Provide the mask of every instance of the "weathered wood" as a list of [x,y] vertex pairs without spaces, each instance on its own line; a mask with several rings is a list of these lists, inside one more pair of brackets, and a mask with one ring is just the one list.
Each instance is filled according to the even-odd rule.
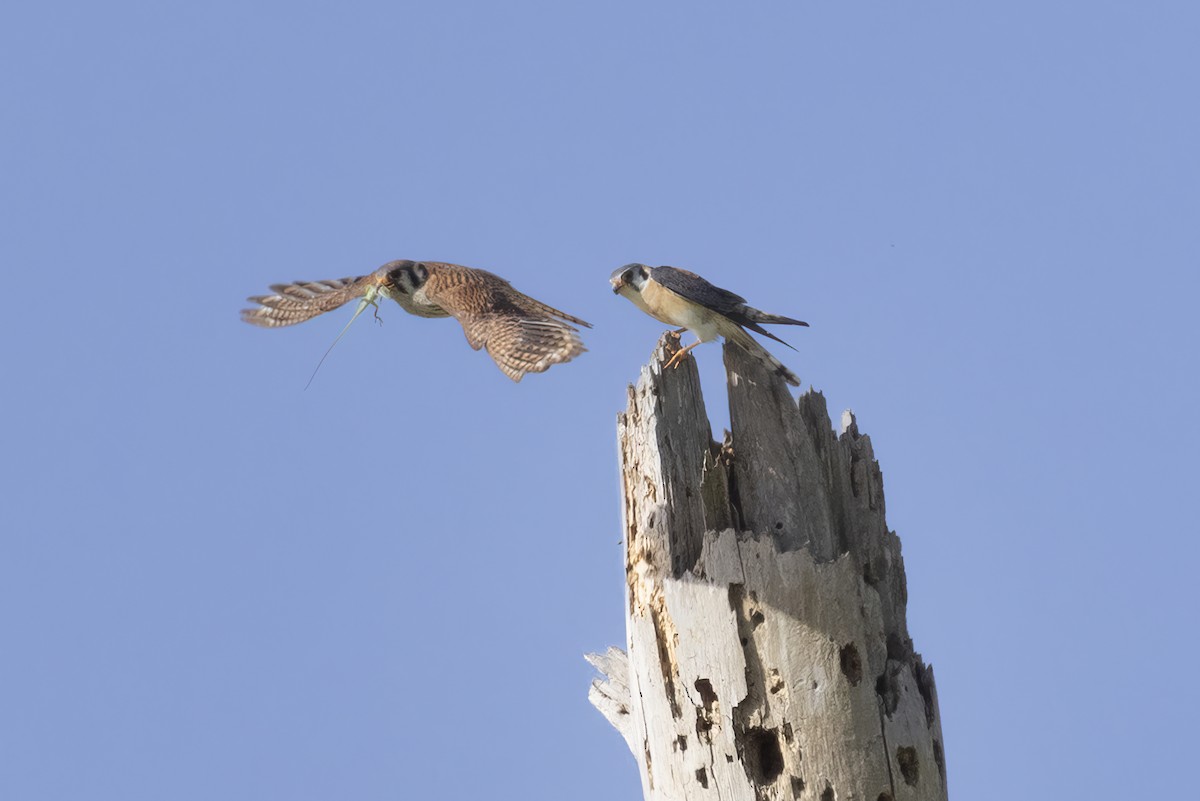
[[886,527],[881,474],[869,441],[846,412],[840,437],[831,430],[823,395],[810,391],[794,402],[785,384],[733,345],[725,348],[732,432],[721,446],[713,442],[693,360],[665,373],[660,366],[678,347],[678,339],[666,334],[629,395],[629,407],[618,419],[626,552],[627,656],[616,649],[589,657],[606,678],[595,680],[589,698],[623,735],[639,764],[645,799],[934,801],[947,798],[940,720],[932,672],[913,649],[905,621],[906,590],[899,538]]

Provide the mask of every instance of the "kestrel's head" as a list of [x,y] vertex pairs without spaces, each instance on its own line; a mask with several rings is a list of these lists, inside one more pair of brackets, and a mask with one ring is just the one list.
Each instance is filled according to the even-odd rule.
[[649,279],[649,269],[646,265],[638,263],[631,263],[615,270],[610,277],[610,282],[614,293],[627,295],[640,293],[645,284]]
[[392,261],[384,266],[387,271],[387,276],[393,288],[406,295],[410,295],[423,286],[428,277],[428,269],[424,263],[408,260]]

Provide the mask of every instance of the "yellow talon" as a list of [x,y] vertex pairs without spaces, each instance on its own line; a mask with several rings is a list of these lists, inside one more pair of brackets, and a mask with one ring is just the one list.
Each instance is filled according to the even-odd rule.
[[665,363],[664,368],[671,367],[678,367],[687,356],[688,352],[702,343],[698,341],[688,346],[682,348],[674,353],[670,359]]
[[673,367],[677,368],[687,356],[687,349],[680,349],[674,353],[668,361],[664,365],[664,369],[672,368]]

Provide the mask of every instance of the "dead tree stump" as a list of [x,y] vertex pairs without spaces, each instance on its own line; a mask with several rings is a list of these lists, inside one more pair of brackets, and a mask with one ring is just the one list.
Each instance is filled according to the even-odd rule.
[[618,419],[626,559],[627,654],[615,648],[587,657],[606,677],[595,681],[588,697],[624,737],[638,762],[646,801],[675,799],[859,801],[930,801],[947,798],[944,754],[933,672],[914,650],[906,625],[906,584],[898,537],[886,527],[882,478],[868,437],[859,434],[852,413],[843,413],[841,436],[834,436],[822,394],[810,391],[794,401],[782,380],[767,373],[735,345],[725,347],[732,431],[721,445],[713,442],[693,360],[666,372],[660,367],[679,345],[676,338],[665,334]]

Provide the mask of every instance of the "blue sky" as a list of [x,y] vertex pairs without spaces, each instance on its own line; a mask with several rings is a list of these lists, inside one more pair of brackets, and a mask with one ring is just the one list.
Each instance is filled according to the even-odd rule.
[[[871,435],[885,475],[890,523],[904,542],[913,639],[937,673],[951,793],[980,799],[1126,798],[1177,795],[1195,745],[1195,639],[1197,339],[1191,322],[1198,284],[1200,12],[1190,3],[352,3],[42,3],[0,13],[0,256],[9,280],[0,461],[0,797],[18,799],[636,798],[635,765],[619,737],[588,704],[586,652],[624,641],[614,417],[662,327],[607,290],[607,275],[629,260],[691,268],[769,310],[810,321],[775,352]],[[385,305],[383,326],[360,319],[304,392],[305,380],[352,310],[278,332],[238,323],[243,298],[275,282],[362,274],[396,257],[480,266],[595,324],[581,359],[513,385],[446,320],[421,320]],[[718,346],[696,349],[715,427],[727,420]]]

